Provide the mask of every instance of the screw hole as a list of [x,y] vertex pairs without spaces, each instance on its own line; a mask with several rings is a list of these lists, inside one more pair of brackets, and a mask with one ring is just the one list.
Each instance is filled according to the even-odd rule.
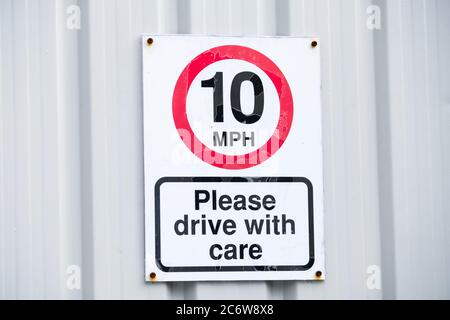
[[318,42],[314,40],[313,42],[312,40],[311,46],[312,48],[316,48],[318,46]]
[[148,38],[147,41],[148,46],[151,46],[152,45],[154,41],[153,38]]

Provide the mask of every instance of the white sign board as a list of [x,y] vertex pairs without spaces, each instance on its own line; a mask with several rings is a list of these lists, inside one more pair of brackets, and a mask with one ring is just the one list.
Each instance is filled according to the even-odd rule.
[[308,38],[275,37],[271,38],[177,36],[157,36],[147,35],[142,38],[143,47],[145,184],[145,268],[147,281],[255,280],[323,280],[325,275],[324,264],[323,205],[320,84],[320,56],[317,40]]

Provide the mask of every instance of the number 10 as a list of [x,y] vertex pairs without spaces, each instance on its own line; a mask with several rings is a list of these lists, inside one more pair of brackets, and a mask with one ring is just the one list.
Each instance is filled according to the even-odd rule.
[[[264,91],[262,82],[259,76],[252,72],[244,71],[235,76],[232,82],[230,96],[231,108],[234,118],[241,123],[246,124],[252,124],[258,121],[262,116],[264,108]],[[201,87],[213,88],[213,98],[214,122],[224,122],[223,94],[223,72],[217,72],[213,78],[201,82]],[[242,112],[240,93],[242,84],[245,81],[249,81],[253,84],[254,102],[254,107],[252,113],[247,115]]]

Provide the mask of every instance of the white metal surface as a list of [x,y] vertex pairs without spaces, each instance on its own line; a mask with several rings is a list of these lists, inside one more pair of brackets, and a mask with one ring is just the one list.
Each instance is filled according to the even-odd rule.
[[[320,93],[320,48],[311,46],[315,38],[281,37],[241,37],[154,35],[142,36],[143,76],[143,112],[145,208],[145,278],[149,281],[244,280],[325,280],[323,215],[322,132]],[[250,204],[256,200],[273,204],[255,206]],[[178,54],[181,47],[184,55]]]
[[[450,2],[446,0],[318,0],[225,0],[221,1],[201,0],[98,0],[0,0],[0,298],[10,298],[346,298],[450,298],[450,286],[450,158]],[[321,40],[324,167],[325,230],[327,280],[321,283],[283,282],[145,284],[142,278],[144,267],[142,99],[140,37],[141,33],[170,33],[319,36]],[[381,7],[381,31],[366,28],[367,9],[372,3]],[[67,285],[67,267],[80,265],[82,274],[82,290],[70,290]],[[80,6],[81,30],[66,29],[67,9],[72,3]],[[367,286],[368,272],[379,265],[383,275],[383,287],[380,291]]]

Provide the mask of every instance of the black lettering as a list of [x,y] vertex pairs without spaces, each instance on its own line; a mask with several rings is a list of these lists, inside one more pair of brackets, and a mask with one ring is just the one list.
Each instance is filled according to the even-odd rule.
[[219,207],[223,210],[228,210],[232,207],[231,205],[232,201],[231,197],[227,195],[224,195],[219,198]]
[[213,122],[224,122],[223,100],[223,72],[217,72],[213,78],[206,80],[201,81],[201,87],[213,88]]
[[213,134],[213,145],[216,146],[227,146],[227,132],[222,132],[222,136],[220,137],[218,132],[216,131],[214,131]]
[[[174,225],[174,229],[176,234],[179,236],[184,235],[188,235],[188,215],[184,215],[184,219],[177,220]],[[180,232],[179,227],[181,224],[183,227],[183,231],[181,231]]]
[[224,253],[224,258],[227,260],[237,259],[236,252],[236,246],[232,245],[233,244],[229,244],[224,247],[224,250],[227,250]]
[[279,227],[279,223],[280,221],[278,217],[278,216],[274,215],[272,220],[274,227],[274,234],[276,235],[280,235]]
[[270,216],[268,213],[266,216],[266,221],[265,219],[266,225],[266,234],[270,234],[271,233],[270,230]]
[[263,205],[266,210],[273,210],[275,207],[276,201],[273,195],[265,195],[263,199]]
[[217,235],[220,228],[220,226],[222,221],[220,218],[216,223],[214,227],[214,222],[212,220],[208,220],[209,224],[212,234]]
[[248,248],[248,244],[241,244],[240,247],[240,259],[244,259],[245,255],[245,249]]
[[191,234],[194,235],[196,234],[196,225],[200,223],[200,220],[192,220],[191,223]]
[[[261,117],[263,113],[264,107],[264,91],[262,82],[258,75],[252,72],[245,71],[240,73],[236,75],[232,82],[231,88],[230,101],[232,109],[233,114],[236,120],[244,124],[252,124],[258,121]],[[244,81],[249,81],[253,84],[254,90],[254,107],[252,113],[248,115],[242,112],[241,99],[241,86]]]
[[256,244],[252,244],[249,249],[249,255],[252,259],[256,260],[261,258],[262,256],[262,249],[260,245]]
[[[252,235],[255,231],[256,234],[261,234],[264,223],[264,220],[261,219],[261,220],[252,219],[250,223],[249,220],[245,219],[245,223],[247,230],[248,234]],[[259,220],[259,224],[258,226],[258,222]]]
[[[195,210],[199,210],[200,204],[201,203],[206,203],[209,201],[210,197],[209,192],[205,190],[195,190]],[[205,197],[200,198],[200,195],[202,195]]]
[[214,260],[218,260],[222,258],[222,254],[220,253],[217,255],[214,254],[214,250],[217,249],[220,251],[222,250],[222,248],[219,244],[215,244],[210,247],[210,257]]
[[229,220],[225,220],[223,226],[224,233],[227,235],[233,235],[236,231],[236,225],[235,221],[228,219]]
[[234,210],[238,210],[236,211],[242,210],[246,210],[246,200],[245,196],[241,195],[236,195],[234,198]]
[[286,215],[284,213],[282,216],[282,230],[283,234],[286,234],[286,225],[289,224],[290,224],[291,228],[291,234],[295,234],[295,223],[294,221],[290,219],[286,219]]
[[217,208],[217,204],[216,206],[217,200],[217,195],[216,190],[213,190],[212,201],[212,210],[216,210]]
[[260,209],[261,208],[261,204],[260,202],[261,198],[257,195],[251,195],[249,198],[249,209],[255,211]]

